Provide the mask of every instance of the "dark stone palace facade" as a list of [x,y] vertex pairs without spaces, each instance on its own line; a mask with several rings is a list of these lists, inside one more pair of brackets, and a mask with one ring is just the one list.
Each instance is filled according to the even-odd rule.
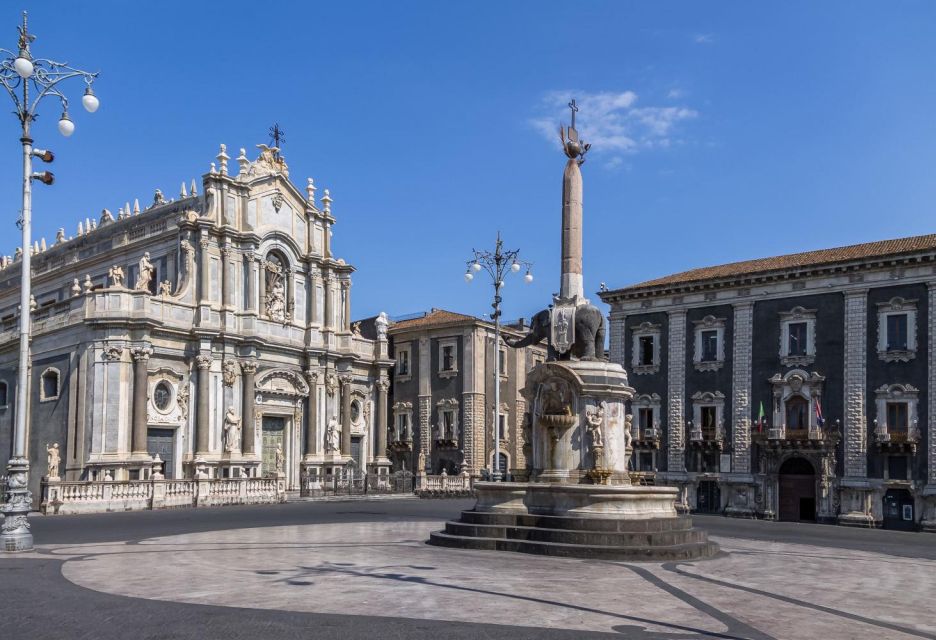
[[685,509],[787,520],[815,520],[867,526],[936,529],[936,353],[929,340],[936,334],[936,234],[755,260],[692,270],[599,294],[610,307],[610,357],[626,367],[637,392],[631,406],[635,424],[633,469],[653,477],[657,483],[680,486]]

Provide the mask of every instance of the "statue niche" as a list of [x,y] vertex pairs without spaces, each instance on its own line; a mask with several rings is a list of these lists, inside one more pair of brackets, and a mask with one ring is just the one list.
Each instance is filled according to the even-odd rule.
[[275,253],[270,253],[263,264],[264,268],[263,273],[265,289],[264,307],[267,315],[271,320],[285,324],[290,321],[291,311],[291,305],[288,299],[287,278],[289,273],[284,259]]
[[591,304],[576,307],[574,313],[574,340],[568,350],[561,355],[552,343],[551,309],[542,310],[531,318],[529,333],[522,338],[514,340],[504,335],[505,344],[513,348],[521,348],[541,343],[544,339],[548,341],[548,360],[572,360],[599,361],[605,360],[604,351],[605,329],[603,312]]

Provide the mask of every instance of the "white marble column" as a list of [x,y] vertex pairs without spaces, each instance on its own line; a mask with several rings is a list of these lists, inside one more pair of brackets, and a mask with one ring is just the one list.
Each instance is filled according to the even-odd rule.
[[685,410],[686,333],[686,310],[674,310],[669,312],[668,335],[668,368],[667,383],[668,423],[667,452],[669,473],[685,473],[685,426],[684,422]]

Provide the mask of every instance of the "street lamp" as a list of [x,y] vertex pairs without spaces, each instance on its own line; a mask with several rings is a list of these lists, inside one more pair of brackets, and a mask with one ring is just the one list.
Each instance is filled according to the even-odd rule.
[[495,252],[472,250],[473,258],[468,261],[464,278],[469,284],[473,279],[473,273],[485,269],[491,277],[494,288],[493,312],[492,316],[495,326],[494,379],[494,418],[493,435],[494,445],[493,480],[500,480],[499,436],[500,408],[500,305],[502,301],[500,291],[504,284],[505,276],[509,273],[518,273],[523,267],[527,270],[523,280],[527,283],[532,282],[531,263],[520,260],[518,250],[503,250],[503,243],[498,231]]
[[[26,452],[26,439],[29,404],[29,382],[31,318],[30,310],[31,284],[31,186],[34,179],[51,186],[55,176],[49,171],[32,173],[32,156],[51,163],[55,157],[51,151],[34,149],[30,131],[31,124],[37,117],[37,106],[44,97],[54,96],[59,99],[63,112],[58,124],[59,133],[68,138],[74,131],[74,124],[68,115],[68,100],[58,88],[60,82],[73,78],[82,78],[87,88],[81,104],[91,113],[97,110],[99,102],[91,87],[98,74],[76,69],[66,64],[43,58],[33,58],[29,47],[36,37],[27,30],[27,17],[24,11],[22,24],[19,28],[18,54],[0,47],[0,83],[7,90],[15,105],[15,113],[20,122],[23,154],[22,213],[19,223],[22,233],[20,335],[13,446],[12,455],[7,468],[7,493],[0,509],[5,517],[0,534],[3,551],[21,551],[33,549],[33,539],[27,517],[33,501],[28,486],[29,463]],[[30,96],[30,88],[36,96]]]

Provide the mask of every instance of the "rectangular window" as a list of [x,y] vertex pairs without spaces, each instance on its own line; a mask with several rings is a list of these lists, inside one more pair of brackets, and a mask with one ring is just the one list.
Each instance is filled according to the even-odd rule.
[[453,371],[455,368],[455,349],[454,345],[447,345],[442,347],[442,371]]
[[654,336],[641,336],[639,339],[639,365],[653,365],[654,361]]
[[702,349],[701,358],[702,362],[710,362],[718,360],[718,330],[706,330],[701,332]]
[[908,428],[908,404],[904,402],[887,402],[887,428],[889,433],[899,432],[906,433]]
[[454,411],[450,410],[446,410],[442,412],[442,437],[445,439],[454,439],[455,435],[454,431],[455,417]]
[[506,414],[500,414],[499,417],[498,438],[501,440],[506,440]]
[[716,406],[704,406],[700,408],[701,410],[701,428],[704,439],[715,439],[716,421]]
[[408,438],[409,429],[408,418],[409,418],[408,414],[398,414],[397,418],[398,432],[398,437],[402,440],[407,440]]
[[409,360],[410,352],[407,350],[401,350],[397,355],[397,375],[401,376],[405,376],[409,375]]
[[638,471],[653,471],[652,452],[640,452],[638,459]]
[[807,323],[803,322],[788,323],[788,355],[795,356],[803,356],[807,354]]
[[907,314],[892,314],[887,316],[887,350],[907,350],[908,340],[908,318]]
[[499,361],[498,365],[500,374],[503,375],[506,373],[507,360],[506,357],[506,351],[502,348],[499,352]]
[[[652,428],[653,412],[653,408],[640,408],[638,411],[638,425],[642,435],[647,429]],[[636,438],[637,434],[631,434]]]

